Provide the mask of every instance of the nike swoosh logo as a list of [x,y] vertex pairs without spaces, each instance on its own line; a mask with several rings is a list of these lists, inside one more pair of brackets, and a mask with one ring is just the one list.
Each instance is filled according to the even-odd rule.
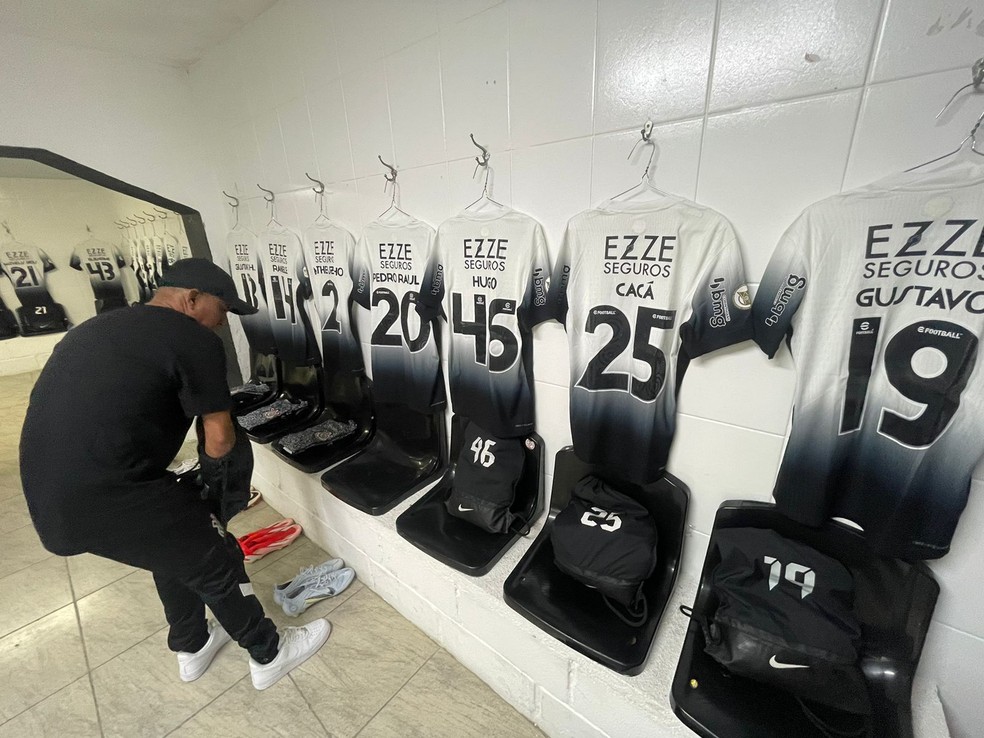
[[474,508],[468,508],[464,507],[459,504],[458,509],[458,511],[463,512],[474,511]]
[[769,665],[777,669],[801,669],[810,668],[809,665],[791,664],[780,662],[776,659],[774,654],[769,661]]

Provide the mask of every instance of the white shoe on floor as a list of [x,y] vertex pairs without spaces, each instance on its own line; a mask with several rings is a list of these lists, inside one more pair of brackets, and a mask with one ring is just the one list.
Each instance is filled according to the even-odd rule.
[[230,636],[218,622],[213,619],[208,622],[209,638],[205,645],[198,652],[177,652],[180,679],[185,682],[190,682],[198,679],[203,675],[221,648],[231,640]]
[[327,640],[331,631],[331,624],[325,619],[317,619],[304,626],[283,628],[280,632],[277,656],[269,664],[261,664],[250,658],[249,663],[252,682],[256,689],[264,690],[272,686],[295,667],[301,664],[316,653]]

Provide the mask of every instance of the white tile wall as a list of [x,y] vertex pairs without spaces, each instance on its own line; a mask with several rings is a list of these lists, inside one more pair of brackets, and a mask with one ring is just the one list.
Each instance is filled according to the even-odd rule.
[[[553,254],[568,216],[638,182],[648,150],[624,160],[645,118],[656,120],[658,185],[721,210],[739,230],[749,281],[756,282],[779,235],[802,208],[845,187],[853,187],[950,149],[979,115],[981,98],[968,95],[936,126],[931,118],[956,87],[968,81],[984,29],[984,11],[972,2],[910,0],[709,2],[588,0],[392,2],[381,0],[284,0],[207,55],[188,75],[33,40],[4,40],[5,68],[0,84],[5,113],[0,127],[3,143],[43,146],[201,208],[213,243],[229,222],[219,189],[244,193],[243,220],[258,228],[269,220],[254,183],[288,189],[306,186],[303,171],[318,172],[329,184],[328,213],[355,231],[387,206],[377,154],[399,165],[403,208],[435,224],[480,196],[469,132],[491,148],[495,198],[544,221]],[[502,643],[518,616],[500,611],[495,590],[484,588],[491,616],[506,620],[501,630],[481,619],[482,594],[467,588],[474,629],[463,630],[428,599],[457,605],[457,578],[423,566],[427,579],[414,590],[401,583],[404,563],[379,552],[395,542],[391,521],[344,515],[311,483],[258,456],[257,474],[324,537],[359,562],[377,587],[553,735],[686,734],[665,709],[665,683],[678,642],[660,638],[646,673],[628,681],[571,656],[569,666],[583,680],[572,690],[539,688]],[[690,485],[693,496],[684,574],[697,569],[717,503],[730,496],[767,498],[779,456],[793,379],[787,354],[769,364],[749,348],[736,348],[694,363],[680,400],[683,411],[669,469]],[[943,588],[938,616],[924,659],[926,674],[937,681],[954,736],[972,736],[984,712],[978,703],[984,594],[974,584],[983,545],[974,539],[982,513],[972,503],[949,556],[934,566]],[[564,332],[556,325],[536,329],[537,412],[549,459],[569,440]],[[282,199],[283,217],[303,226],[313,213],[313,197],[306,190]]]

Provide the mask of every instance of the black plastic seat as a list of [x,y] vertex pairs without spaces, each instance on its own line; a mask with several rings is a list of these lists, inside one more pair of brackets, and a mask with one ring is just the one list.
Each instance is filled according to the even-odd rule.
[[254,353],[253,357],[250,383],[265,383],[270,389],[262,394],[242,393],[233,392],[231,396],[234,404],[233,414],[241,414],[272,401],[281,392],[281,368],[280,363],[276,355],[272,353]]
[[63,306],[52,301],[41,305],[17,307],[16,311],[20,324],[22,335],[39,335],[66,331],[70,324],[66,316]]
[[[620,481],[580,460],[569,445],[556,454],[554,480],[548,519],[536,540],[504,584],[504,598],[508,605],[543,630],[577,651],[619,673],[637,675],[644,668],[655,634],[676,579],[684,537],[690,490],[680,481],[668,473],[656,482],[642,486]],[[643,586],[648,606],[648,617],[641,625],[634,627],[625,623],[608,607],[600,594],[560,571],[555,565],[550,535],[556,515],[568,504],[574,485],[587,474],[593,474],[645,505],[656,523],[659,538],[656,570]]]
[[472,576],[481,576],[487,573],[518,538],[533,524],[544,508],[543,461],[543,441],[535,432],[524,439],[525,457],[524,464],[511,511],[520,517],[507,533],[491,533],[447,512],[445,501],[453,490],[456,464],[462,445],[463,420],[456,415],[452,419],[450,465],[440,483],[397,518],[396,525],[399,534],[418,548],[445,564]]
[[369,443],[357,454],[346,461],[330,469],[321,477],[322,485],[335,496],[355,508],[372,515],[384,514],[405,499],[438,480],[448,466],[447,436],[443,412],[427,414],[417,412],[401,404],[380,403],[376,406],[375,432]]
[[247,437],[259,443],[267,443],[285,434],[306,425],[324,409],[324,401],[322,393],[322,371],[320,366],[310,365],[292,365],[282,362],[281,391],[267,403],[258,407],[254,407],[247,411],[237,411],[237,415],[257,410],[277,400],[284,399],[295,402],[302,400],[309,404],[300,411],[287,417],[277,418],[246,431]]
[[321,471],[348,458],[367,446],[374,434],[374,416],[368,381],[363,373],[327,372],[323,374],[325,382],[324,389],[325,407],[318,416],[291,432],[297,432],[330,420],[356,422],[355,432],[330,444],[314,446],[292,455],[282,447],[283,437],[273,442],[272,449],[281,458],[291,465],[307,473]]
[[[719,560],[715,544],[715,533],[723,528],[746,527],[767,528],[804,543],[845,564],[855,578],[855,614],[861,625],[860,663],[867,682],[872,704],[872,735],[881,738],[912,738],[911,691],[913,679],[940,588],[925,564],[874,556],[865,544],[862,532],[832,520],[821,528],[809,528],[780,515],[771,503],[726,500],[718,509],[694,604],[695,613],[714,606],[708,576]],[[705,641],[698,621],[691,620],[671,687],[671,705],[679,719],[701,736],[747,738],[769,736],[823,737],[824,733],[812,725],[791,694],[740,676],[732,676],[704,651]]]

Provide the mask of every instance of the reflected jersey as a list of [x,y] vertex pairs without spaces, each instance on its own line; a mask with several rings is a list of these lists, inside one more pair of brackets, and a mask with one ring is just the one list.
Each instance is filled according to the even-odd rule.
[[226,249],[229,261],[229,270],[235,284],[238,297],[258,310],[256,314],[237,316],[243,328],[244,333],[251,348],[258,353],[271,353],[275,350],[260,260],[259,242],[255,234],[244,227],[240,226],[230,231],[226,237]]
[[54,270],[56,267],[44,251],[33,246],[14,242],[8,242],[0,246],[0,271],[7,276],[13,286],[15,294],[23,307],[29,311],[45,310],[54,303],[45,285],[47,272]]
[[306,272],[301,241],[296,232],[277,224],[271,224],[259,236],[260,264],[267,303],[268,314],[275,344],[281,360],[300,365],[320,364],[320,357],[309,318],[303,305],[310,294],[310,284]]
[[771,358],[787,339],[797,371],[794,418],[774,491],[780,511],[796,520],[816,526],[831,516],[845,517],[864,527],[869,543],[880,553],[909,558],[935,558],[945,554],[967,499],[972,472],[984,452],[984,376],[978,351],[984,318],[984,167],[955,162],[930,173],[905,174],[809,206],[787,231],[775,251],[756,296],[753,309],[756,340]]
[[126,267],[126,261],[118,249],[110,245],[91,238],[77,246],[73,251],[70,262],[71,267],[88,275],[91,287],[97,303],[97,312],[120,307],[126,306],[122,269]]
[[631,204],[610,201],[569,220],[560,256],[551,278],[550,306],[568,333],[571,369],[570,416],[574,449],[583,460],[610,468],[613,474],[638,484],[657,480],[666,464],[675,430],[677,392],[689,359],[751,337],[750,306],[739,247],[731,224],[717,212],[683,199],[667,198],[658,202]]
[[371,310],[371,326],[370,348],[374,399],[379,402],[402,403],[419,412],[429,413],[444,408],[446,400],[439,350],[440,338],[435,321],[422,319],[416,309],[418,293],[434,242],[434,228],[413,218],[395,222],[377,221],[365,226],[359,249],[360,260],[354,281],[355,299],[362,307]]
[[349,372],[358,372],[364,370],[361,348],[350,318],[350,307],[352,296],[353,261],[357,247],[354,237],[348,230],[330,223],[314,224],[304,232],[304,256],[313,294],[312,301],[317,321],[314,332],[318,339],[325,369]]
[[532,327],[550,316],[545,299],[549,272],[543,228],[529,216],[507,208],[489,215],[463,213],[444,222],[438,230],[437,245],[421,290],[421,310],[425,316],[438,315],[442,309],[451,328],[449,356],[450,392],[455,412],[470,418],[493,434],[503,437],[523,436],[534,430]]

